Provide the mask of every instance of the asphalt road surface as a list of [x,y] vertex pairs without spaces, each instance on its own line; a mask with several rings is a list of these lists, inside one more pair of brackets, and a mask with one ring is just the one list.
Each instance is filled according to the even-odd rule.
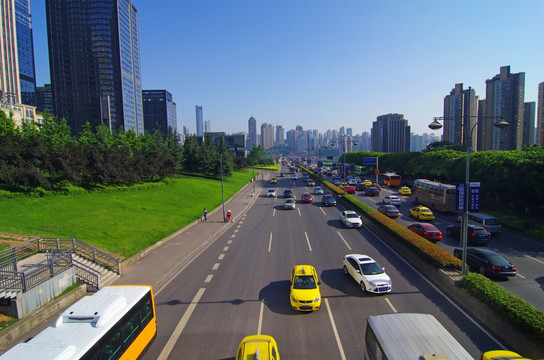
[[[303,204],[298,201],[296,210],[283,210],[283,198],[266,198],[266,190],[271,186],[267,185],[257,190],[254,202],[228,229],[177,275],[155,290],[157,315],[159,328],[157,337],[142,359],[234,359],[238,344],[245,335],[267,334],[276,338],[282,359],[362,359],[366,316],[394,312],[416,312],[433,314],[476,359],[484,351],[503,347],[483,327],[475,322],[413,268],[365,227],[361,229],[345,229],[339,219],[340,208],[324,208],[321,203],[321,196],[314,196],[314,204]],[[351,277],[344,275],[342,268],[342,256],[352,253],[368,254],[382,265],[393,281],[393,292],[386,295],[364,294]],[[311,313],[296,312],[289,305],[289,273],[295,264],[309,264],[315,266],[319,274],[322,299],[321,308]],[[275,186],[280,194],[292,185],[288,178],[279,178],[279,183]],[[298,200],[302,192],[314,189],[305,188],[302,181],[298,179],[294,192]]]

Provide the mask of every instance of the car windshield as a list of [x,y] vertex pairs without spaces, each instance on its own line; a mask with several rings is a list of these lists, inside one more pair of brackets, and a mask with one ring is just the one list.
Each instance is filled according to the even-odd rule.
[[433,225],[427,225],[423,228],[427,231],[440,231]]
[[347,213],[346,216],[348,218],[358,218],[358,215],[355,213]]
[[490,218],[491,219],[487,219],[485,224],[488,225],[500,225],[500,221],[498,219],[494,219]]
[[314,279],[313,276],[309,275],[305,275],[303,276],[295,276],[294,284],[293,288],[296,289],[314,289],[316,288],[316,284]]
[[287,199],[285,203],[294,203],[294,200],[292,199]]
[[424,213],[432,213],[431,210],[427,209],[421,209],[421,212]]
[[374,262],[375,263],[367,263],[361,264],[362,271],[364,275],[375,275],[384,273],[383,269],[378,264]]

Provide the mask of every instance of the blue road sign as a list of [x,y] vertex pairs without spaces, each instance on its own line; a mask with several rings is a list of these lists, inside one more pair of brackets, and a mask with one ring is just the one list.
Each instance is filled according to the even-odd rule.
[[[469,188],[470,186],[469,197],[469,212],[478,212],[480,209],[480,182],[471,182]],[[465,183],[457,183],[456,186],[456,209],[460,211],[464,211],[465,207],[465,199],[466,194],[465,187]]]

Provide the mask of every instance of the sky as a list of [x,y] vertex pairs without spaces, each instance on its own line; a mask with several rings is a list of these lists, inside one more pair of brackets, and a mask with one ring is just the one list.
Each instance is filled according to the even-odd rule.
[[[352,128],[354,133],[369,132],[377,116],[392,113],[403,114],[414,134],[432,133],[428,127],[434,116],[443,116],[443,100],[459,82],[472,87],[481,100],[485,98],[485,81],[498,74],[501,66],[510,66],[512,73],[525,72],[525,102],[537,101],[538,83],[544,82],[544,47],[542,43],[543,0],[463,0],[451,1],[421,0],[170,0],[131,0],[138,11],[142,81],[143,89],[165,89],[171,92],[177,105],[178,131],[183,125],[196,132],[195,105],[203,106],[204,121],[210,120],[211,131],[237,132],[248,131],[248,120],[252,115],[257,121],[258,133],[262,123],[281,125],[287,130],[300,126],[324,132],[329,129]],[[50,84],[44,0],[31,0],[37,85]]]

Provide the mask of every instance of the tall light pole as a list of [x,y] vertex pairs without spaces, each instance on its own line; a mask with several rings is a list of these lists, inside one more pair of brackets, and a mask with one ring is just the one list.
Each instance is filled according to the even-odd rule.
[[464,202],[462,222],[461,232],[462,252],[462,276],[466,275],[467,236],[468,230],[468,217],[470,202],[470,179],[469,175],[470,167],[470,158],[471,144],[473,132],[479,122],[477,121],[469,130],[470,124],[465,123],[464,118],[477,118],[481,120],[490,119],[494,121],[500,119],[492,125],[502,130],[510,124],[498,116],[467,116],[463,118],[449,117],[434,117],[432,123],[428,125],[430,129],[435,130],[442,128],[442,124],[438,121],[460,121],[463,129],[463,134],[465,139],[466,153],[466,162],[464,198]]
[[223,178],[223,174],[222,159],[223,151],[221,151],[220,154],[220,163],[221,181],[221,188],[222,198],[222,202],[223,218],[225,222],[226,220],[225,204],[224,197],[224,191]]
[[[343,148],[343,169],[342,173],[344,181],[345,180],[346,174],[346,158],[345,153],[346,155],[346,149],[347,143],[353,143],[351,144],[355,145],[359,144],[351,139],[346,139],[348,135],[340,135],[342,136]],[[331,143],[331,146],[336,146],[337,144],[338,143],[335,142]]]

